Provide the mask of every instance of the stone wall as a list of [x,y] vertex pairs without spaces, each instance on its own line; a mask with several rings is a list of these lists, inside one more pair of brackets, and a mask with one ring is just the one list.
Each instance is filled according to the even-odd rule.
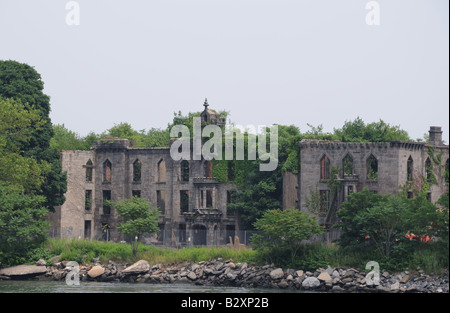
[[[343,188],[349,186],[354,187],[352,192],[358,192],[365,188],[380,194],[396,194],[401,186],[407,185],[408,179],[408,159],[412,157],[413,163],[411,180],[420,183],[426,175],[425,163],[429,156],[429,145],[424,143],[404,142],[360,143],[348,143],[311,140],[303,140],[300,144],[300,159],[299,188],[298,195],[301,209],[306,209],[306,198],[310,197],[311,191],[329,190],[325,179],[321,179],[321,160],[325,155],[330,162],[330,166],[339,168],[339,178],[343,183]],[[445,163],[448,158],[448,146],[433,146],[441,161],[440,165],[433,164],[433,173],[438,183],[431,185],[430,201],[435,202],[446,191],[448,184],[444,181]],[[378,165],[378,172],[377,179],[369,179],[368,174],[368,159],[372,156],[376,158]],[[346,156],[350,156],[353,161],[353,175],[344,175],[343,170],[344,166],[343,161]],[[349,190],[343,190],[342,194],[346,196]]]
[[[170,148],[131,148],[127,139],[105,138],[93,145],[92,151],[62,151],[62,169],[68,173],[68,189],[65,204],[58,208],[50,217],[54,237],[85,238],[118,241],[125,239],[117,232],[119,217],[113,208],[104,208],[104,196],[110,194],[111,201],[118,201],[138,194],[155,206],[160,206],[161,214],[159,218],[160,234],[155,242],[155,236],[147,236],[144,241],[148,243],[161,243],[167,245],[178,245],[181,239],[183,245],[194,245],[194,237],[198,237],[198,230],[201,229],[205,238],[205,245],[227,244],[227,229],[237,228],[234,216],[227,216],[227,192],[235,188],[232,183],[220,183],[215,179],[206,177],[206,160],[189,160],[189,179],[185,182],[182,177],[181,161],[175,161],[170,157]],[[85,208],[85,190],[92,190],[92,203],[90,211]],[[188,194],[189,198],[187,211],[183,212],[181,206],[181,191]],[[86,169],[88,160],[92,160],[92,181],[86,181]],[[140,163],[140,176],[137,180],[134,175],[134,162]],[[209,197],[207,203],[207,192]]]
[[[95,177],[93,177],[91,182],[86,181],[86,165],[89,160],[94,161],[95,157],[92,151],[71,151],[63,151],[61,159],[63,171],[67,172],[67,191],[65,195],[66,199],[65,203],[61,206],[55,208],[55,213],[51,213],[49,217],[52,225],[52,235],[63,238],[84,238],[85,220],[93,220],[93,212],[85,209],[85,190],[94,190],[95,182]],[[93,192],[93,202],[95,199],[95,195]]]

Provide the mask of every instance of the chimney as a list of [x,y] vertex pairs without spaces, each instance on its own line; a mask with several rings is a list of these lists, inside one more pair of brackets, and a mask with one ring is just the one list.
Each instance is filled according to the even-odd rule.
[[429,132],[429,142],[431,145],[438,146],[442,145],[442,133],[443,133],[440,126],[431,126]]

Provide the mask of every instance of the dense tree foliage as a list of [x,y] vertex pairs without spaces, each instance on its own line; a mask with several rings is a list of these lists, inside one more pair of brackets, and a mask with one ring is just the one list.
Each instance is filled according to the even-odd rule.
[[305,212],[292,208],[293,209],[280,210],[278,209],[265,211],[262,217],[255,222],[256,229],[262,231],[263,235],[252,235],[252,241],[255,249],[259,250],[266,254],[270,257],[274,252],[274,250],[285,249],[289,252],[293,264],[303,241],[309,239],[322,233],[322,229],[319,225],[315,217]]
[[45,205],[51,210],[56,206],[63,204],[65,200],[64,195],[67,189],[66,175],[61,171],[60,152],[50,146],[50,141],[53,135],[53,129],[49,115],[50,111],[50,99],[47,95],[43,93],[44,84],[39,73],[32,66],[14,61],[0,61],[0,97],[7,99],[13,99],[27,105],[26,109],[32,109],[37,111],[40,117],[39,121],[32,119],[28,129],[34,128],[34,132],[28,136],[28,140],[20,142],[14,139],[9,139],[9,141],[15,141],[16,148],[20,155],[27,158],[32,158],[41,163],[45,162],[49,164],[49,170],[43,174],[44,180],[39,193],[46,198]]
[[5,99],[0,97],[0,181],[19,189],[28,193],[38,192],[44,182],[45,175],[50,170],[50,166],[46,161],[39,162],[34,158],[21,155],[22,147],[30,141],[35,131],[41,127],[42,121],[38,111],[33,109],[28,105],[12,99]]
[[392,126],[386,123],[382,120],[373,123],[365,124],[363,120],[359,117],[352,121],[348,121],[339,129],[334,129],[334,134],[337,140],[345,142],[376,142],[399,141],[406,141],[411,140],[406,131],[402,130],[399,126]]
[[45,201],[45,197],[24,193],[21,189],[14,186],[7,186],[4,182],[0,182],[0,262],[4,264],[19,264],[24,262],[27,255],[31,251],[36,248],[46,240],[49,223],[45,218],[48,213],[48,209],[44,205]]
[[121,221],[117,227],[119,232],[129,237],[132,248],[133,256],[135,256],[138,250],[139,241],[144,234],[154,234],[159,230],[158,223],[159,212],[157,208],[152,206],[147,199],[137,197],[133,197],[119,201],[113,203],[113,207],[118,213],[121,218]]
[[368,251],[376,251],[373,256],[378,255],[379,260],[387,260],[401,262],[408,258],[412,258],[417,251],[429,248],[433,251],[435,260],[442,266],[448,266],[448,240],[449,230],[448,199],[445,194],[438,203],[434,204],[427,200],[427,194],[428,186],[425,185],[422,190],[414,190],[415,196],[410,199],[406,193],[401,193],[397,196],[391,195],[381,195],[375,194],[366,189],[360,192],[349,195],[347,200],[342,204],[342,208],[337,213],[342,222],[336,227],[341,227],[342,231],[338,241],[341,247],[346,250],[355,252]]

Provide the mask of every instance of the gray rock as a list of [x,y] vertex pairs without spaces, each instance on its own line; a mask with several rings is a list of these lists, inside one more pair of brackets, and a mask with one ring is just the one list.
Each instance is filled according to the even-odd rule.
[[331,276],[333,274],[334,270],[334,269],[329,266],[328,267],[325,271],[326,272]]
[[278,283],[278,287],[284,289],[288,287],[289,287],[289,286],[288,282],[284,279],[282,279],[281,282]]
[[270,275],[271,279],[275,280],[278,279],[282,278],[284,275],[284,273],[282,269],[280,268],[278,268],[270,272]]
[[307,288],[315,288],[320,286],[320,281],[315,277],[309,277],[305,279],[304,279],[302,283],[302,287]]
[[233,281],[235,280],[237,275],[235,273],[231,272],[230,272],[226,274],[227,278],[232,281]]
[[130,274],[136,275],[137,274],[143,274],[147,273],[150,269],[150,267],[149,263],[145,260],[142,260],[138,261],[132,265],[126,268],[122,271],[122,273],[127,275]]
[[390,286],[390,290],[392,291],[396,291],[399,290],[400,286],[400,284],[401,283],[397,282],[395,283]]
[[224,269],[225,265],[226,264],[220,263],[215,266],[215,271],[220,271]]
[[0,270],[0,275],[5,276],[13,277],[14,276],[36,276],[44,274],[48,271],[47,270],[45,266],[29,265],[17,265],[19,266],[15,266],[6,268]]
[[39,259],[35,264],[35,265],[40,266],[44,266],[46,265],[46,261],[42,259]]
[[196,280],[197,279],[197,275],[193,272],[191,270],[187,276],[188,278],[192,280]]
[[331,292],[343,292],[346,290],[341,287],[337,285],[334,285],[331,290],[333,291]]
[[181,277],[183,278],[178,279],[177,283],[190,283],[189,279],[185,277]]
[[340,275],[338,271],[334,270],[332,274],[332,278],[340,278]]
[[407,273],[405,276],[404,275],[400,281],[402,283],[407,283],[409,281],[410,277]]

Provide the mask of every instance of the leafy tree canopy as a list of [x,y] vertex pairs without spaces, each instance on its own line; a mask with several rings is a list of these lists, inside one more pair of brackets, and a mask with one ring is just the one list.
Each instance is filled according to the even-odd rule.
[[123,234],[130,237],[133,255],[136,255],[139,241],[144,234],[151,234],[155,233],[159,230],[158,223],[159,212],[156,207],[152,207],[146,199],[137,197],[134,197],[129,199],[125,199],[121,201],[114,202],[113,206],[121,218],[121,221],[118,226],[118,231]]
[[61,172],[60,152],[50,146],[50,141],[53,135],[53,129],[49,115],[50,111],[50,99],[47,95],[43,93],[44,84],[39,73],[34,68],[29,65],[10,60],[6,61],[0,60],[0,97],[7,99],[12,99],[25,105],[27,110],[33,110],[39,114],[40,119],[31,119],[29,127],[22,127],[22,129],[30,129],[34,128],[34,132],[28,132],[27,136],[27,140],[21,140],[15,136],[11,136],[7,141],[14,142],[17,146],[18,152],[22,157],[35,159],[39,163],[49,163],[49,170],[42,173],[44,177],[40,192],[45,197],[46,201],[45,205],[51,210],[56,206],[63,204],[65,200],[64,195],[67,189],[66,174]]
[[411,140],[406,131],[402,130],[399,126],[392,126],[380,119],[380,121],[367,124],[358,116],[354,121],[348,121],[339,129],[334,129],[334,134],[337,140],[345,142],[377,142],[400,141],[407,141]]

